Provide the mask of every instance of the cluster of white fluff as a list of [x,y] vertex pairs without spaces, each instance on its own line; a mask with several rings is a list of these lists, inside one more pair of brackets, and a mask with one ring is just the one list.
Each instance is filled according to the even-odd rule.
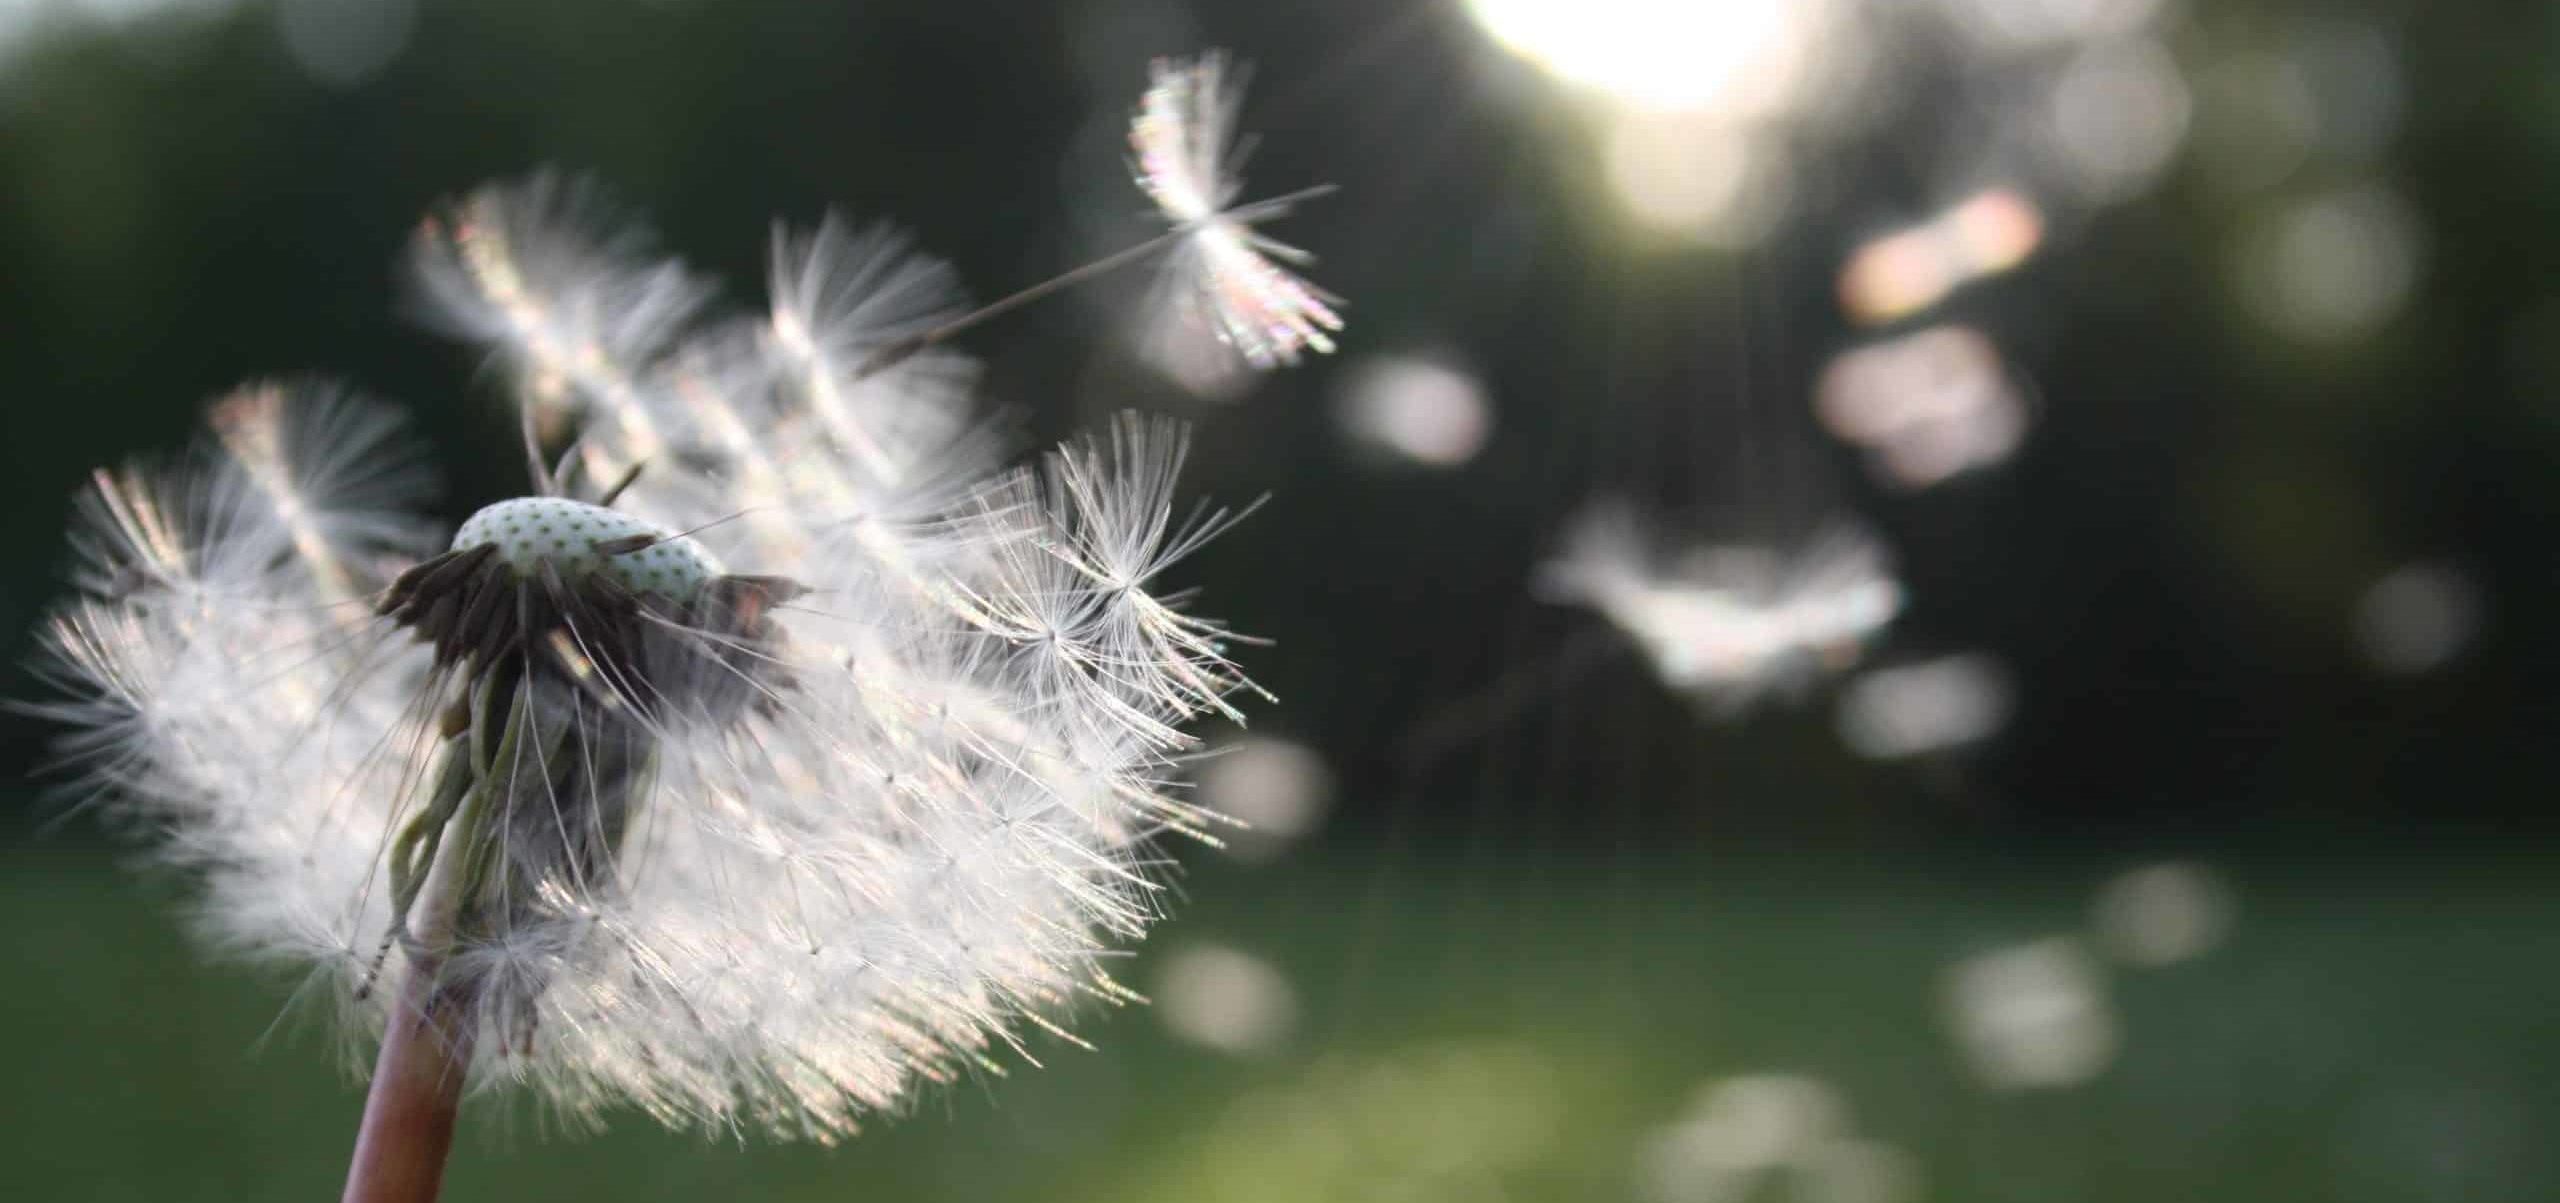
[[1624,502],[1605,502],[1588,509],[1567,535],[1562,551],[1539,571],[1538,590],[1550,600],[1590,607],[1641,648],[1661,680],[1720,716],[1736,715],[1767,694],[1798,692],[1816,677],[1848,667],[1903,607],[1903,593],[1882,543],[1857,528],[1837,525],[1796,547],[1694,545],[1666,555]]
[[[1004,440],[970,407],[972,364],[947,350],[883,355],[958,307],[952,272],[889,234],[830,222],[775,236],[769,312],[715,318],[705,283],[647,249],[582,186],[550,175],[477,192],[424,224],[413,251],[420,289],[441,327],[487,349],[557,446],[561,493],[593,500],[635,466],[640,474],[611,505],[726,572],[788,577],[807,592],[777,611],[778,637],[727,658],[758,703],[726,722],[651,719],[652,762],[607,875],[533,882],[541,895],[493,930],[459,933],[443,972],[515,984],[516,1012],[480,1018],[474,1077],[525,1081],[572,1119],[630,1100],[669,1123],[830,1139],[929,1080],[1002,1064],[1026,1025],[1049,1026],[1077,998],[1130,998],[1103,970],[1111,944],[1140,936],[1159,912],[1150,842],[1208,821],[1162,784],[1191,742],[1181,724],[1244,690],[1218,624],[1183,613],[1158,576],[1229,520],[1172,504],[1186,437],[1178,425],[1131,416],[1026,468],[1003,469]],[[379,1025],[395,991],[364,989],[396,920],[387,850],[428,791],[452,678],[372,604],[398,571],[445,548],[422,509],[432,483],[390,410],[310,386],[253,386],[215,407],[215,437],[186,462],[102,475],[78,535],[84,594],[52,627],[61,714],[107,799],[201,881],[203,925],[227,947],[311,965],[364,1024]],[[389,942],[387,976],[418,956],[414,940]]]

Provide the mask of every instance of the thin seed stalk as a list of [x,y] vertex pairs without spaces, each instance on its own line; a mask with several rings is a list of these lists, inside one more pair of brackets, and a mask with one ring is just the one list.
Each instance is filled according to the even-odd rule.
[[459,1103],[472,1052],[472,1031],[452,1021],[460,1009],[436,987],[442,958],[422,955],[412,960],[383,1037],[341,1203],[430,1203],[437,1198],[456,1126]]
[[[449,741],[444,755],[470,760],[477,778],[454,813],[432,837],[433,863],[400,922],[407,925],[410,949],[380,1047],[341,1203],[432,1203],[438,1197],[457,1122],[460,1099],[472,1057],[475,1017],[469,1001],[442,979],[462,906],[478,887],[474,863],[483,841],[479,829],[491,817],[490,797],[505,788],[523,726],[532,721],[522,693],[517,695],[496,754],[483,761],[473,753],[479,732]],[[487,712],[474,705],[475,722]]]

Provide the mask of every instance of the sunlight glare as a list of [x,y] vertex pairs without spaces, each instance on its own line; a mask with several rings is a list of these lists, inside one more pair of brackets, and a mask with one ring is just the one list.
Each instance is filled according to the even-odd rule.
[[1564,80],[1598,89],[1632,106],[1663,111],[1747,110],[1782,95],[1810,40],[1806,35],[1820,5],[1782,0],[1468,0],[1475,19],[1498,42]]
[[1629,112],[1612,121],[1606,147],[1607,178],[1630,214],[1645,226],[1714,246],[1745,247],[1765,236],[1781,216],[1791,187],[1788,162],[1777,146],[1756,146],[1750,137],[1722,128],[1698,114]]

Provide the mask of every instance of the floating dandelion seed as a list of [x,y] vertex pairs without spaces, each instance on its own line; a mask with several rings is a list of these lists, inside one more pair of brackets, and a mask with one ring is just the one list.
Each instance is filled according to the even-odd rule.
[[[1682,1117],[1658,1130],[1646,1144],[1638,1169],[1642,1193],[1662,1203],[1705,1203],[1775,1197],[1835,1203],[1895,1203],[1918,1194],[1917,1166],[1908,1154],[1883,1142],[1853,1136],[1846,1101],[1824,1080],[1795,1074],[1768,1073],[1731,1076],[1701,1088]],[[1784,1190],[1770,1184],[1781,1175],[1791,1179]]]
[[1322,825],[1335,788],[1332,770],[1313,748],[1295,741],[1264,736],[1242,736],[1221,740],[1198,757],[1191,773],[1197,801],[1241,825],[1227,840],[1228,852],[1238,860],[1263,861],[1275,858],[1291,844],[1314,833]]
[[2234,888],[2222,874],[2207,865],[2183,860],[2141,866],[2112,878],[2101,887],[2092,912],[2100,947],[2121,962],[2142,967],[2164,966],[2200,956],[2224,941],[2238,911]]
[[1305,265],[1312,256],[1254,231],[1254,224],[1284,216],[1296,202],[1330,190],[1322,187],[1259,202],[1234,205],[1243,185],[1238,170],[1251,147],[1238,142],[1234,127],[1241,100],[1241,79],[1231,80],[1225,55],[1213,52],[1189,61],[1160,60],[1152,65],[1152,83],[1133,118],[1130,139],[1137,182],[1174,227],[1174,259],[1150,329],[1149,354],[1183,380],[1213,379],[1222,372],[1199,355],[1201,329],[1257,371],[1297,362],[1303,351],[1332,352],[1331,333],[1343,327],[1335,299],[1276,262]]
[[1941,753],[1978,743],[1993,736],[2006,724],[2014,705],[2009,676],[1996,659],[1985,653],[1962,653],[1875,669],[1851,679],[1839,694],[1835,723],[1844,743],[1856,754],[1873,759],[1897,759]]
[[402,1048],[424,1048],[423,1106],[449,1108],[463,1081],[522,1083],[578,1122],[627,1102],[670,1124],[831,1140],[928,1083],[984,1067],[1077,998],[1133,999],[1102,970],[1109,942],[1140,937],[1160,912],[1148,845],[1166,833],[1203,834],[1213,817],[1163,791],[1192,742],[1181,724],[1246,689],[1220,624],[1185,613],[1158,578],[1234,518],[1171,510],[1186,439],[1175,423],[1131,417],[1028,468],[997,470],[999,443],[967,408],[968,361],[912,342],[957,306],[949,271],[889,236],[830,223],[776,238],[770,312],[702,323],[705,289],[680,267],[638,259],[639,237],[598,220],[590,188],[540,175],[475,193],[421,229],[414,255],[421,292],[443,327],[485,348],[572,437],[554,466],[526,433],[538,494],[483,507],[446,541],[420,512],[430,481],[392,410],[312,386],[253,386],[213,408],[213,439],[183,462],[100,474],[74,535],[82,594],[53,620],[49,673],[67,697],[50,705],[104,805],[148,831],[199,884],[203,926],[227,948],[311,967],[359,1030],[386,1031],[375,1106]]
[[1570,531],[1560,554],[1541,569],[1538,588],[1550,600],[1590,607],[1626,633],[1646,655],[1665,684],[1692,695],[1719,717],[1740,713],[1766,693],[1798,691],[1817,676],[1847,668],[1901,608],[1903,595],[1881,543],[1856,528],[1835,527],[1796,549],[1700,546],[1668,562],[1654,551],[1634,512],[1620,503],[1594,506]]
[[2107,999],[2105,977],[2095,958],[2078,942],[2066,937],[2051,937],[1970,956],[1947,969],[1942,999],[1945,1018],[1978,1081],[1995,1090],[2067,1087],[2095,1078],[2114,1058],[2120,1040],[2119,1023]]
[[2001,462],[2018,449],[2027,430],[2028,406],[1997,348],[1983,333],[1965,326],[1939,326],[1842,352],[1823,370],[1816,389],[1815,414],[1833,434],[1866,450],[1870,468],[1887,485],[1905,489],[1926,488],[1966,471]]
[[1153,992],[1159,1018],[1173,1034],[1184,1041],[1233,1055],[1270,1053],[1286,1041],[1298,1020],[1298,999],[1286,976],[1268,962],[1245,951],[1218,943],[1186,945],[1167,956],[1157,970]]

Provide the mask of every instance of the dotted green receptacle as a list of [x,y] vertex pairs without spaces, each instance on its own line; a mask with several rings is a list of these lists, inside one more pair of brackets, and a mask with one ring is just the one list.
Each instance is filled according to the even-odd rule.
[[[688,600],[722,571],[717,563],[699,544],[616,510],[563,498],[529,497],[498,502],[475,513],[458,529],[452,545],[457,550],[486,545],[497,546],[499,557],[521,573],[530,574],[548,560],[564,580],[574,583],[592,573],[603,572],[627,588]],[[639,550],[608,556],[594,550],[598,545],[645,535],[659,540]]]

